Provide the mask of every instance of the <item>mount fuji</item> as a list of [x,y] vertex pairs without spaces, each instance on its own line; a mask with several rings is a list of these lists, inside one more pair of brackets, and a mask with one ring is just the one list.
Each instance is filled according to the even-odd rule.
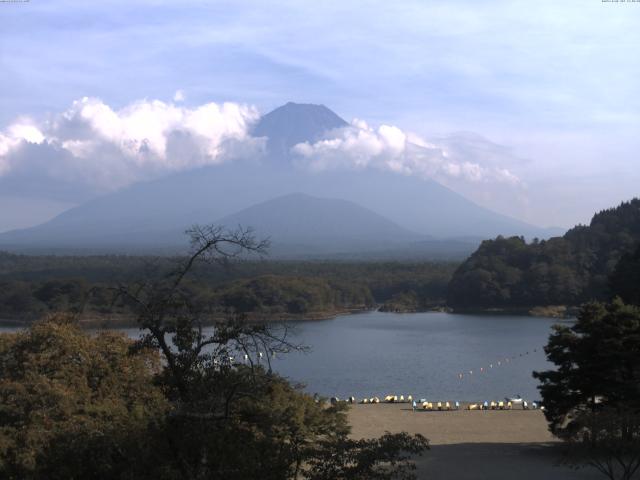
[[252,136],[266,138],[266,154],[259,160],[241,160],[175,173],[153,181],[138,183],[72,208],[45,223],[29,228],[0,234],[0,248],[9,250],[88,249],[95,251],[117,251],[177,248],[184,246],[186,239],[181,232],[195,223],[217,223],[232,227],[239,225],[253,227],[258,235],[271,236],[275,251],[282,252],[292,248],[301,255],[309,253],[328,255],[353,251],[377,251],[419,247],[427,250],[434,240],[439,244],[469,242],[469,253],[480,239],[503,234],[545,238],[557,232],[537,227],[482,207],[433,180],[372,169],[311,172],[297,167],[291,155],[292,147],[303,142],[315,142],[334,130],[349,124],[325,106],[289,103],[263,116],[252,129]]

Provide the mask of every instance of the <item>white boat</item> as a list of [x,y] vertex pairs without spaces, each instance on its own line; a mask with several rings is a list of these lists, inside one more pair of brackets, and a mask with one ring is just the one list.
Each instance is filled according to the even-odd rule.
[[505,397],[505,399],[507,402],[511,402],[513,404],[522,404],[524,400],[520,395],[516,395],[516,396],[511,398],[509,397]]

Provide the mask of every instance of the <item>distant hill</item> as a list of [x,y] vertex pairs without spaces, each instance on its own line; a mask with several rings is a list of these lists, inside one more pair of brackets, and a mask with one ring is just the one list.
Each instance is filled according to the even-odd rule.
[[247,208],[221,219],[217,223],[230,226],[239,225],[251,225],[258,237],[271,237],[272,251],[279,254],[289,251],[313,253],[379,249],[391,246],[399,246],[424,238],[419,235],[403,228],[382,216],[353,202],[336,199],[325,199],[298,193],[282,196]]
[[561,237],[555,237],[545,241],[529,243],[518,237],[503,238],[485,241],[456,271],[449,285],[448,303],[457,308],[526,307],[550,305],[576,305],[592,299],[605,299],[609,296],[608,279],[622,256],[634,251],[640,243],[640,199],[634,199],[619,206],[596,213],[588,226],[576,226]]
[[[289,148],[302,141],[314,141],[333,129],[345,126],[346,122],[325,106],[288,103],[263,117],[255,126],[253,134],[268,137],[266,159],[238,160],[218,166],[209,166],[168,176],[154,181],[139,183],[73,208],[45,223],[31,228],[0,234],[0,248],[13,250],[48,249],[89,249],[93,252],[174,248],[185,244],[182,230],[196,223],[210,223],[221,220],[231,221],[231,216],[240,211],[288,194],[299,192],[316,197],[338,199],[355,203],[385,218],[400,228],[440,242],[452,237],[493,237],[499,234],[506,235],[522,234],[529,238],[550,236],[552,232],[491,211],[476,204],[434,181],[372,169],[333,171],[314,173],[294,167],[289,156]],[[395,243],[386,243],[382,249],[387,251],[401,248]],[[428,254],[429,243],[423,243],[419,257]],[[317,250],[306,252],[300,247],[295,255],[316,254]],[[412,252],[414,247],[408,243],[403,252]],[[255,214],[251,221],[259,221]]]

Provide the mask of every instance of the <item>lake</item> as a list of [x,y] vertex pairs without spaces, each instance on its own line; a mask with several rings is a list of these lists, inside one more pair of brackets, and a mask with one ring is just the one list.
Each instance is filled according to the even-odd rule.
[[[529,399],[540,399],[531,371],[551,368],[542,350],[557,319],[535,317],[499,315],[463,315],[433,312],[410,314],[368,312],[341,316],[330,320],[296,323],[294,329],[295,341],[312,347],[310,353],[293,352],[275,359],[273,364],[275,370],[294,381],[305,383],[307,391],[325,396],[337,396],[343,398],[353,395],[359,398],[391,394],[447,400],[472,401],[497,400],[517,394]],[[126,333],[135,337],[138,330],[130,329]]]
[[305,382],[308,391],[327,396],[345,397],[352,395],[357,397],[392,394],[411,394],[415,397],[469,401],[484,401],[518,394],[530,399],[540,398],[536,388],[537,382],[531,375],[531,371],[551,368],[542,351],[556,319],[520,316],[463,315],[439,313],[395,314],[391,313],[372,312],[340,317],[322,322],[310,322],[297,325],[297,340],[312,347],[310,354],[291,353],[276,361],[275,369],[293,380]]

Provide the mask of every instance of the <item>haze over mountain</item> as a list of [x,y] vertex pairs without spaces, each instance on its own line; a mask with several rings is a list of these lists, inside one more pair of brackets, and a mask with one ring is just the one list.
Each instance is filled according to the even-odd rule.
[[[371,168],[345,168],[314,171],[300,165],[291,154],[293,147],[303,142],[314,143],[329,133],[345,127],[348,123],[324,106],[288,103],[261,118],[253,128],[253,136],[266,137],[266,154],[261,158],[240,159],[170,175],[154,181],[139,183],[71,209],[41,225],[0,235],[2,248],[60,247],[125,248],[129,245],[140,247],[173,247],[184,243],[184,237],[176,233],[195,223],[210,223],[216,221],[231,225],[258,226],[278,238],[279,243],[293,245],[311,239],[332,238],[330,251],[350,250],[357,240],[365,250],[375,248],[366,232],[373,232],[388,245],[424,238],[475,237],[487,238],[502,234],[545,238],[558,231],[539,228],[481,207],[433,180]],[[314,201],[307,196],[285,196],[296,192],[320,197]],[[343,231],[342,245],[333,236],[338,231]],[[354,235],[360,227],[363,235]],[[323,228],[328,230],[326,236],[321,235]]]
[[384,217],[353,202],[337,199],[324,199],[299,193],[295,193],[276,198],[247,208],[221,219],[217,223],[230,226],[239,225],[251,225],[258,237],[269,237],[271,241],[271,249],[280,255],[288,253],[333,253],[360,250],[382,250],[387,248],[404,246],[408,243],[423,239],[424,237],[401,227]]

